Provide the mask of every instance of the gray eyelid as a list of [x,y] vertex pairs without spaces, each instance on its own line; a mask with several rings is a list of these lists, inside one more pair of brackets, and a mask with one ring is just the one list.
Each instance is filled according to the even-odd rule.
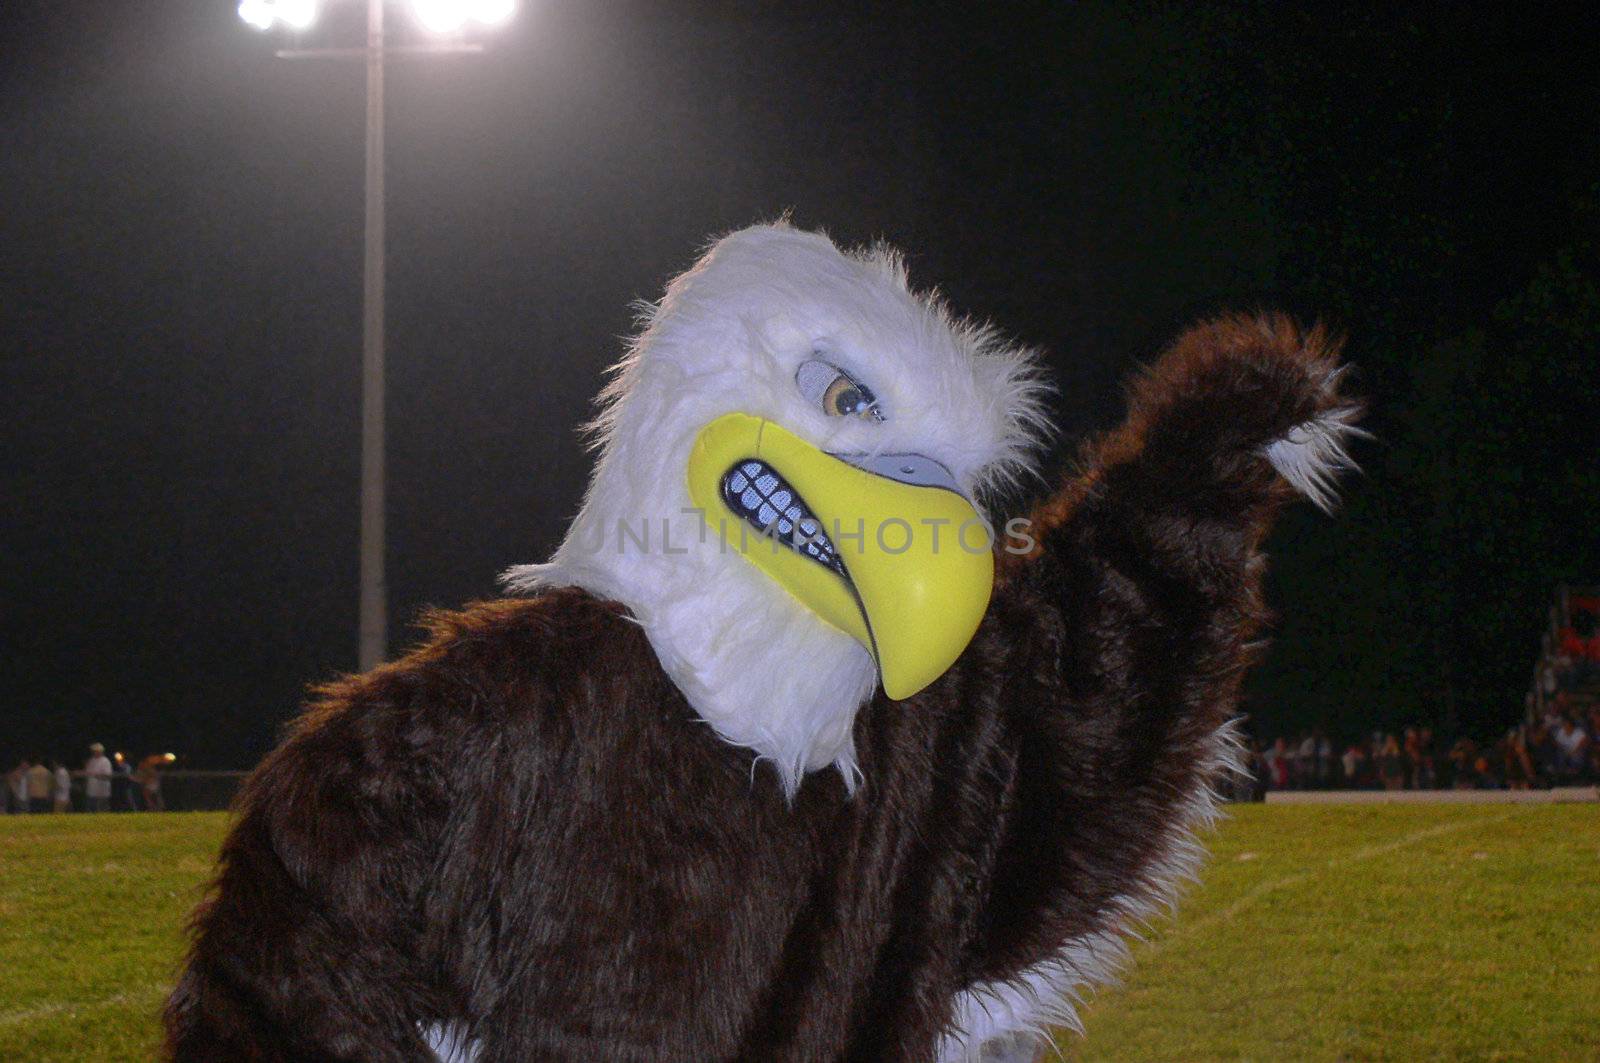
[[828,387],[841,376],[848,380],[871,400],[868,409],[873,419],[881,422],[884,418],[872,390],[845,370],[825,360],[813,358],[802,363],[796,371],[795,380],[797,388],[806,399],[814,405],[820,407]]
[[796,384],[802,395],[814,405],[820,405],[827,388],[840,373],[838,369],[827,362],[817,359],[810,359],[800,365],[795,376]]

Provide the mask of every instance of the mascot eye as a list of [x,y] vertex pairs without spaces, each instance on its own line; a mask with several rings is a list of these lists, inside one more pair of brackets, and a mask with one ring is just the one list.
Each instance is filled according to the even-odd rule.
[[883,416],[872,392],[841,369],[827,362],[813,359],[802,364],[796,375],[796,385],[806,398],[819,406],[828,417],[856,417],[882,422]]

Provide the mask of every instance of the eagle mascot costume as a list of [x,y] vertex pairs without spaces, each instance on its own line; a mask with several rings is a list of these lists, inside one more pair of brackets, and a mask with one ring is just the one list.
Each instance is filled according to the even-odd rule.
[[1192,328],[1134,381],[1126,423],[1085,448],[1076,470],[1026,518],[999,523],[981,508],[1028,471],[1049,396],[1031,355],[909,288],[901,259],[886,247],[845,253],[824,236],[776,224],[730,234],[667,288],[600,399],[597,466],[580,512],[551,561],[508,571],[513,597],[428,616],[425,643],[395,662],[328,684],[245,785],[166,1018],[168,1057],[183,1061],[938,1061],[1028,1057],[1048,1026],[1075,1023],[1074,1001],[1124,958],[1123,932],[1165,905],[1202,856],[1194,833],[1217,815],[1211,784],[1234,762],[1237,691],[1264,622],[1262,541],[1277,509],[1296,492],[1327,508],[1359,407],[1340,393],[1336,343],[1277,316],[1229,316]]

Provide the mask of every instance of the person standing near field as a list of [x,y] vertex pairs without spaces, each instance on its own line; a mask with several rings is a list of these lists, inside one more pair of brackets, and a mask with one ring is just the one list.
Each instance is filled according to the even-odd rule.
[[90,747],[91,757],[85,764],[87,806],[89,812],[104,812],[108,810],[111,791],[111,763],[104,753],[104,745],[95,741]]
[[68,770],[63,763],[58,760],[53,760],[53,773],[54,789],[53,796],[54,812],[59,813],[71,812],[71,778]]
[[24,757],[12,771],[8,772],[5,778],[6,786],[6,796],[10,804],[10,811],[14,814],[27,813],[27,774],[31,765]]
[[140,810],[136,798],[136,788],[132,776],[132,768],[123,753],[119,751],[112,755],[112,778],[111,787],[112,793],[111,810],[121,812],[136,812]]
[[1346,751],[1341,758],[1341,765],[1343,773],[1342,781],[1345,789],[1358,789],[1362,784],[1362,776],[1364,772],[1366,757],[1360,743],[1356,742],[1349,745]]
[[1384,789],[1392,791],[1405,789],[1405,763],[1398,741],[1394,735],[1390,734],[1385,737],[1378,758],[1379,774]]
[[164,803],[161,791],[161,769],[174,762],[176,758],[174,754],[150,754],[142,760],[132,779],[140,785],[145,811],[164,811]]
[[34,762],[27,774],[26,781],[28,804],[28,812],[35,814],[48,813],[51,809],[51,792],[53,784],[53,775],[42,759]]

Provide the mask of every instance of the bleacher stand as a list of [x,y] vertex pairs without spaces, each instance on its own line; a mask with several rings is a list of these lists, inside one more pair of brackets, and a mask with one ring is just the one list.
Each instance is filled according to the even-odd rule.
[[1528,700],[1527,723],[1539,771],[1558,782],[1595,779],[1600,773],[1600,587],[1560,586],[1548,618]]

